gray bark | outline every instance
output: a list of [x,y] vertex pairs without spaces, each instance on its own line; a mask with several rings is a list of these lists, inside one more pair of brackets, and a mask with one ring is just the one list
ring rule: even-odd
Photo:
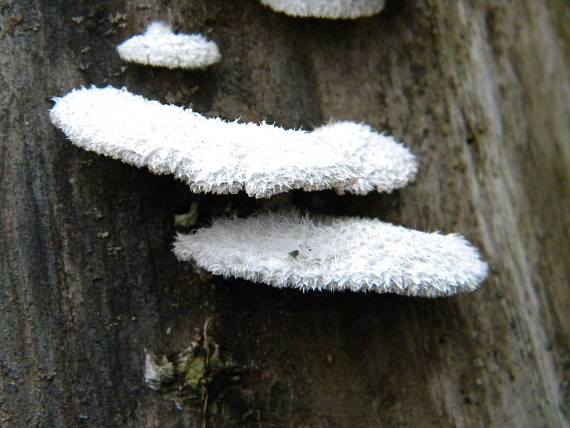
[[[570,298],[568,260],[570,236],[569,6],[563,1],[392,2],[376,17],[352,21],[301,20],[277,14],[255,1],[89,1],[5,0],[0,3],[0,380],[0,426],[5,427],[181,427],[208,426],[313,427],[569,426],[570,403]],[[462,233],[478,246],[493,268],[489,279],[478,292],[445,299],[424,299],[372,294],[300,292],[211,277],[175,260],[170,249],[175,232],[174,215],[185,212],[192,202],[200,202],[200,224],[227,209],[245,214],[255,211],[260,203],[241,196],[193,196],[183,184],[74,148],[49,121],[50,98],[88,84],[126,86],[130,91],[213,115],[272,121],[284,126],[311,128],[331,119],[363,121],[405,142],[422,162],[416,183],[390,195],[337,196],[329,192],[291,194],[291,203],[314,212],[377,217],[415,229]],[[204,32],[221,46],[223,62],[207,70],[189,73],[122,64],[113,47],[158,18],[185,32]],[[148,389],[143,380],[145,354],[175,358],[192,344],[209,352],[215,342],[232,369],[202,376],[197,398],[176,403],[168,392]]]

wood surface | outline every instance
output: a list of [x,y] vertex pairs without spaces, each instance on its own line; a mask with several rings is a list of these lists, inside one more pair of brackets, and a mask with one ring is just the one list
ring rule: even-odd
[[[352,21],[297,19],[276,13],[254,1],[192,0],[99,1],[1,0],[0,15],[0,427],[46,427],[562,427],[570,425],[570,142],[570,8],[565,1],[389,1],[380,16]],[[462,233],[480,249],[493,270],[479,292],[443,299],[425,299],[373,294],[302,292],[213,277],[175,259],[170,249],[176,230],[174,217],[198,203],[200,227],[212,217],[234,211],[245,216],[268,204],[243,196],[196,196],[170,176],[159,176],[73,147],[48,119],[51,99],[83,85],[111,85],[206,114],[310,129],[331,120],[363,121],[404,141],[420,159],[421,169],[414,184],[388,195],[338,196],[331,192],[293,193],[275,201],[319,213],[376,217],[419,230]],[[183,32],[202,32],[220,45],[222,62],[204,71],[175,71],[124,64],[115,52],[116,44],[141,31],[153,20],[163,20]],[[144,382],[145,355],[176,357],[191,346],[210,351],[215,343],[231,369],[202,377],[199,398],[176,403],[165,391],[152,391]]]

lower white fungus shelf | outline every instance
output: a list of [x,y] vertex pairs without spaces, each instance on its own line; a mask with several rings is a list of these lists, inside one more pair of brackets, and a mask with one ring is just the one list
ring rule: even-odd
[[56,100],[49,117],[75,145],[139,167],[146,167],[156,174],[171,174],[187,183],[193,192],[234,193],[244,189],[248,195],[260,198],[294,189],[313,190],[335,189],[340,192],[366,193],[372,190],[389,191],[404,185],[414,178],[417,168],[415,157],[408,149],[390,137],[375,132],[368,126],[350,122],[342,122],[326,125],[311,132],[299,130],[288,130],[267,124],[226,122],[218,118],[207,118],[189,109],[148,100],[128,92],[110,87],[77,89]]
[[245,279],[278,287],[290,287],[305,290],[338,290],[369,291],[431,297],[452,295],[461,292],[475,290],[487,276],[488,267],[474,247],[460,235],[419,232],[373,219],[353,218],[312,218],[294,213],[270,213],[244,219],[218,219],[208,228],[200,229],[189,235],[178,235],[173,251],[179,260],[193,261],[200,267],[214,274]]

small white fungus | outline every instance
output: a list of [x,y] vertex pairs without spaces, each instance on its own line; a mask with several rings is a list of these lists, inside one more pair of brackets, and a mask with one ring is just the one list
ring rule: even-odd
[[218,62],[221,57],[217,44],[207,39],[201,34],[174,34],[169,26],[159,22],[155,22],[149,25],[145,33],[141,35],[137,35],[125,41],[117,46],[118,55],[124,60],[147,65],[171,68],[185,68],[189,69],[204,68]]
[[419,232],[373,219],[351,218],[327,218],[313,219],[294,213],[268,214],[243,219],[217,219],[210,228],[202,228],[189,235],[178,235],[173,251],[179,260],[193,260],[200,267],[214,274],[245,279],[278,287],[290,287],[305,290],[338,290],[369,291],[431,297],[452,295],[461,292],[475,290],[487,276],[488,266],[480,257],[478,251],[461,236]]
[[371,16],[380,12],[384,6],[385,0],[261,0],[261,3],[271,8],[276,11],[285,13],[292,16],[325,18],[334,19],[352,19],[362,17]]
[[362,173],[339,152],[331,150],[326,140],[309,132],[283,129],[269,124],[226,122],[218,118],[207,118],[191,110],[146,99],[123,90],[107,87],[74,90],[61,98],[56,98],[54,107],[50,110],[50,119],[76,145],[139,167],[146,166],[156,174],[172,174],[188,184],[193,192],[234,193],[244,189],[248,195],[260,198],[294,189],[319,190],[348,185],[355,182]]
[[324,138],[330,145],[332,150],[340,150],[344,156],[357,163],[359,168],[362,172],[362,178],[358,179],[356,183],[345,186],[337,186],[336,190],[340,193],[348,192],[363,195],[375,190],[379,192],[388,192],[404,186],[414,179],[418,169],[416,159],[409,149],[396,141],[393,137],[375,132],[367,125],[350,122],[337,122],[314,129],[313,134]]

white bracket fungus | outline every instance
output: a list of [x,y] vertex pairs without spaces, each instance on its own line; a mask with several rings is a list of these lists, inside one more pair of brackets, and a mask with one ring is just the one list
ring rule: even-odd
[[404,186],[414,179],[418,169],[416,159],[409,149],[396,141],[393,137],[375,132],[367,125],[350,122],[336,122],[314,129],[313,134],[324,138],[330,145],[332,150],[341,151],[343,156],[357,163],[358,167],[362,172],[362,176],[354,184],[335,187],[339,193],[347,192],[363,195],[375,190],[379,192],[388,192]]
[[159,22],[155,22],[149,25],[145,33],[141,35],[137,35],[125,41],[117,46],[118,55],[124,60],[147,65],[171,68],[185,68],[189,69],[204,68],[218,62],[221,57],[218,47],[215,42],[210,41],[200,34],[174,34],[169,26]]
[[178,235],[173,251],[179,260],[193,260],[201,267],[214,274],[241,278],[278,287],[289,287],[301,289],[369,291],[428,297],[445,296],[476,289],[488,274],[488,266],[481,259],[477,250],[461,236],[419,232],[373,219],[351,218],[322,218],[318,220],[292,213],[265,214],[245,219],[217,219],[210,228],[202,228],[189,235]]
[[271,8],[276,11],[285,13],[292,16],[303,17],[312,17],[334,19],[352,19],[362,17],[371,16],[380,12],[384,6],[385,0],[261,0],[261,3]]
[[244,189],[248,195],[260,198],[294,189],[319,190],[334,188],[340,191],[364,193],[374,189],[388,191],[406,184],[413,176],[416,169],[415,158],[408,150],[392,139],[374,132],[367,126],[349,122],[343,122],[323,127],[313,132],[287,130],[268,124],[226,122],[218,118],[207,118],[191,110],[146,99],[123,90],[108,87],[75,90],[58,99],[50,112],[51,121],[61,129],[73,143],[85,149],[115,158],[138,167],[146,166],[156,174],[172,174],[189,184],[194,192],[235,193]]

